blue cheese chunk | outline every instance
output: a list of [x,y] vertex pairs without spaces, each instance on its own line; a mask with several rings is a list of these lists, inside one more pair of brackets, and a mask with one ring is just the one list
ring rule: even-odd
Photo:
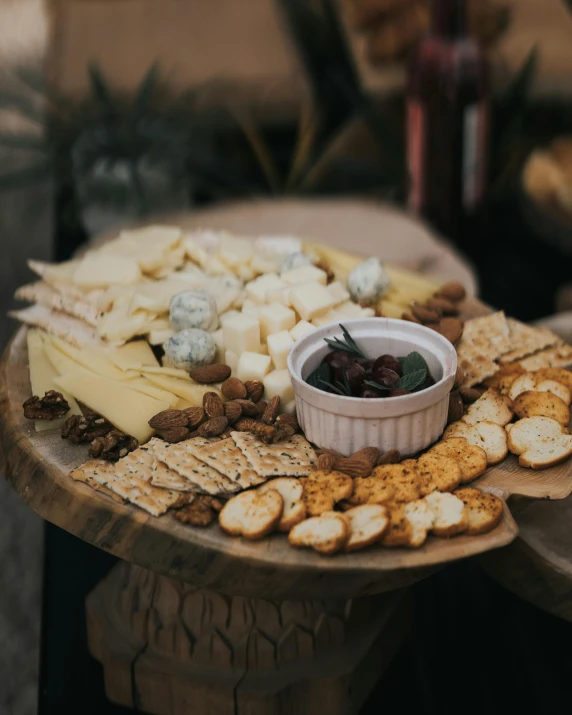
[[296,252],[287,256],[280,264],[280,273],[281,275],[289,271],[299,267],[313,264],[312,258],[303,252]]
[[190,290],[180,292],[176,294],[171,298],[170,305],[170,321],[172,328],[176,331],[184,330],[190,328],[196,328],[207,331],[215,330],[218,326],[217,308],[215,300],[207,293],[203,291],[199,291]]
[[163,346],[165,352],[164,361],[167,366],[189,371],[197,367],[208,365],[214,361],[216,353],[216,344],[211,334],[205,330],[191,328],[180,331],[166,341]]
[[388,291],[390,287],[390,280],[378,258],[372,257],[359,264],[349,273],[347,281],[347,287],[352,299],[357,302],[373,302],[378,300],[384,296]]

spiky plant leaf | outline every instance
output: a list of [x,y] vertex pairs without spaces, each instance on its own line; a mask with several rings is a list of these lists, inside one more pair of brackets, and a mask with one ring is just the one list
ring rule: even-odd
[[156,61],[146,73],[138,88],[133,104],[132,115],[135,119],[141,116],[149,109],[150,102],[158,84],[159,72],[159,66]]
[[94,64],[90,64],[88,68],[88,72],[92,96],[96,104],[109,116],[118,114],[118,106],[112,92],[111,92],[103,75],[98,66]]

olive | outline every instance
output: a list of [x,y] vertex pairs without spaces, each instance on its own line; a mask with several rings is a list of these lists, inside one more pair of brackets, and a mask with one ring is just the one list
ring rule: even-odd
[[371,374],[373,368],[374,360],[365,358],[360,358],[355,361],[365,369],[366,373]]
[[363,384],[366,377],[366,371],[362,366],[354,362],[344,367],[346,378],[352,392],[358,394]]
[[385,387],[392,388],[396,388],[400,378],[398,374],[390,368],[384,367],[378,367],[376,370],[374,367],[373,376],[374,381]]
[[385,354],[378,357],[374,362],[373,368],[373,372],[382,367],[388,368],[392,370],[398,374],[398,376],[402,376],[402,368],[400,363],[398,359],[392,355],[388,354]]
[[395,388],[388,393],[388,397],[396,397],[411,394],[410,391],[403,388]]
[[378,392],[371,388],[366,386],[362,389],[361,393],[361,397],[364,398],[369,399],[378,398],[382,397],[382,395],[378,393]]
[[330,352],[323,358],[322,362],[329,364],[333,367],[332,362],[335,362],[339,366],[349,364],[352,360],[351,356],[346,352],[342,350],[336,350]]

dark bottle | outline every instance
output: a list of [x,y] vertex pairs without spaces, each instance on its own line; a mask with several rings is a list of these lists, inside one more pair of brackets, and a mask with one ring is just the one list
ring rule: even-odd
[[486,162],[489,110],[486,63],[483,51],[474,39],[467,34],[466,0],[431,0],[431,30],[416,49],[410,68],[407,103],[407,131],[409,184],[409,206],[413,212],[425,218],[444,234],[462,240],[462,228],[465,220],[474,212],[484,193],[486,177]]

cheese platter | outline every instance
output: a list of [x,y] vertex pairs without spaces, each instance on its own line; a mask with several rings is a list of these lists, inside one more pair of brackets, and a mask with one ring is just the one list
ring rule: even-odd
[[[527,326],[470,298],[460,283],[439,281],[379,261],[290,236],[245,237],[212,230],[185,231],[174,226],[148,226],[124,231],[107,243],[63,264],[29,263],[39,280],[18,290],[16,297],[33,305],[11,314],[25,325],[8,348],[2,367],[2,452],[8,476],[47,519],[64,504],[75,505],[62,519],[98,545],[150,566],[141,543],[153,544],[152,552],[170,554],[159,569],[168,573],[171,558],[186,558],[185,578],[196,579],[200,553],[232,553],[245,568],[300,569],[312,593],[312,568],[321,574],[346,572],[383,590],[381,574],[403,569],[423,569],[510,543],[518,533],[505,501],[511,495],[562,498],[571,493],[570,382],[572,349],[550,331]],[[93,507],[112,517],[123,537],[110,543],[106,528],[87,536],[82,521]],[[29,460],[42,462],[52,481],[51,498],[34,494]],[[343,420],[353,420],[353,443],[330,439]],[[218,584],[215,576],[204,571],[199,580],[206,585]],[[305,407],[315,401],[315,414]]]

